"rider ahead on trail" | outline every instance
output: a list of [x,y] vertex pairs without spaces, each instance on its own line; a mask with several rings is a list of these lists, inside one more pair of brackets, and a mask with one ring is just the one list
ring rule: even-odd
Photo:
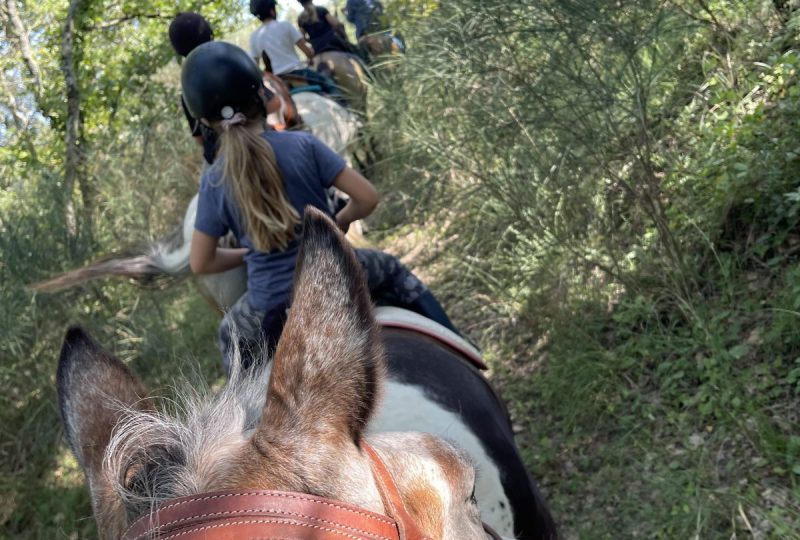
[[346,16],[347,20],[354,24],[356,28],[356,38],[358,39],[370,32],[374,32],[380,30],[380,26],[379,19],[383,12],[383,7],[380,0],[347,0],[345,8]]
[[[310,205],[330,215],[344,231],[354,221],[370,214],[378,203],[378,194],[370,182],[351,168],[336,154],[308,132],[275,132],[266,125],[265,98],[269,97],[256,64],[239,47],[223,42],[212,42],[199,46],[185,60],[182,71],[182,86],[187,105],[192,114],[213,128],[220,140],[219,157],[202,175],[195,228],[191,246],[190,265],[195,273],[220,273],[246,263],[248,276],[248,291],[225,316],[220,326],[220,345],[226,370],[232,357],[232,330],[239,337],[240,351],[257,350],[262,337],[267,348],[274,347],[281,332],[291,298],[290,291],[299,246],[300,228],[305,207]],[[355,253],[366,271],[370,293],[396,305],[410,309],[455,330],[444,311],[422,282],[393,257],[380,251],[359,249]],[[333,185],[350,196],[348,204],[334,216],[328,204],[327,191]],[[229,249],[218,247],[218,239],[232,231],[243,248]]]
[[295,51],[295,46],[301,49],[311,63],[315,52],[296,27],[286,21],[277,21],[276,4],[275,0],[251,0],[250,5],[251,13],[262,21],[262,25],[251,34],[250,41],[250,52],[257,65],[265,53],[272,65],[267,67],[271,72],[283,78],[297,78],[304,79],[308,84],[320,86],[323,91],[333,96],[338,96],[339,92],[331,80],[327,77],[307,67],[306,63],[302,62]]
[[303,7],[303,11],[298,18],[298,26],[311,43],[315,54],[319,54],[328,51],[340,51],[354,54],[358,52],[356,47],[348,42],[344,25],[340,22],[324,7],[318,7],[313,4],[313,0],[298,0]]
[[[198,13],[188,12],[178,13],[171,23],[168,32],[170,41],[175,52],[183,59],[198,46],[202,44],[213,40],[213,31],[207,20]],[[181,98],[181,105],[192,135],[198,144],[202,145],[204,158],[208,164],[213,163],[216,154],[217,144],[217,137],[213,130],[206,126],[190,113],[182,95]]]

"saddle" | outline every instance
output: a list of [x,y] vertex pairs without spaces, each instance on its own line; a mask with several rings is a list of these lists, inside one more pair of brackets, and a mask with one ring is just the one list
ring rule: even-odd
[[487,370],[488,367],[483,360],[480,352],[471,344],[462,337],[436,322],[423,316],[408,310],[391,306],[376,307],[374,314],[379,325],[385,328],[395,328],[409,330],[428,336],[454,350],[466,358],[472,366],[480,370]]
[[299,75],[285,74],[280,76],[282,80],[286,83],[290,90],[290,94],[294,94],[302,92],[308,92],[323,93],[323,89],[320,85],[312,83],[308,78]]

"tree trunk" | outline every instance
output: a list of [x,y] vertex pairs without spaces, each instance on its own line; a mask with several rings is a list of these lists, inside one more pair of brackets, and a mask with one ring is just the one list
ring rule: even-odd
[[[72,239],[76,241],[79,231],[79,225],[73,198],[73,193],[76,183],[82,182],[83,166],[84,161],[81,110],[81,99],[75,51],[76,22],[85,0],[70,0],[66,18],[64,23],[61,50],[61,66],[65,82],[67,106],[67,116],[65,124],[66,157],[64,179],[65,203],[65,219],[68,233]],[[85,217],[87,209],[83,208]]]
[[40,72],[33,53],[28,36],[28,33],[17,9],[16,0],[4,0],[4,6],[7,19],[9,32],[17,42],[22,56],[30,74],[34,82],[34,92],[38,98],[41,91],[41,79]]

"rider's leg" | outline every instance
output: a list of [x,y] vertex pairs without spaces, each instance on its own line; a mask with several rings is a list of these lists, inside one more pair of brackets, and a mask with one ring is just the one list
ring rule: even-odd
[[314,78],[315,76],[316,83],[320,85],[325,93],[332,99],[344,107],[348,107],[349,103],[339,87],[335,82],[332,70],[329,65],[323,62],[317,66],[316,71],[312,71]]
[[266,312],[261,325],[262,341],[265,353],[267,358],[272,358],[277,347],[279,339],[288,316],[289,299],[286,300],[278,303]]
[[461,335],[460,331],[456,328],[445,312],[443,307],[435,297],[429,290],[426,290],[407,306],[409,309],[441,324],[458,335]]
[[263,359],[270,359],[274,353],[287,318],[288,298],[278,299],[266,310],[260,310],[253,307],[248,300],[248,294],[244,294],[225,315],[219,327],[219,344],[222,354],[223,367],[227,376],[230,376],[234,361],[238,359],[242,369],[247,369],[257,362]]
[[368,64],[368,57],[363,55],[363,49],[357,45],[352,43],[347,39],[337,35],[332,41],[332,50],[336,50],[353,55],[357,57],[366,64]]
[[444,326],[460,335],[441,305],[423,283],[396,258],[384,252],[368,249],[356,249],[356,254],[367,275],[368,287],[373,299],[386,301],[387,303],[413,311],[430,319]]

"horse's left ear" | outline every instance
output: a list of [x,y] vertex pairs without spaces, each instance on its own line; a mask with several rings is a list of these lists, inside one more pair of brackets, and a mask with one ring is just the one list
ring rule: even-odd
[[332,444],[358,444],[366,425],[375,406],[384,369],[382,342],[372,314],[372,307],[363,272],[354,252],[332,221],[319,211],[307,206],[305,210],[301,248],[295,273],[293,301],[289,316],[276,350],[264,412],[255,439],[292,445],[312,444],[316,441]]
[[123,363],[105,351],[82,328],[74,327],[68,330],[62,347],[57,374],[57,388],[60,409],[66,435],[70,446],[85,472],[92,496],[92,500],[98,521],[102,522],[104,507],[113,502],[114,494],[102,472],[102,461],[113,430],[122,417],[125,408],[149,408],[143,399],[146,394],[144,387]]
[[273,73],[273,70],[270,57],[269,57],[265,51],[262,51],[261,57],[265,65],[265,71],[269,73]]

